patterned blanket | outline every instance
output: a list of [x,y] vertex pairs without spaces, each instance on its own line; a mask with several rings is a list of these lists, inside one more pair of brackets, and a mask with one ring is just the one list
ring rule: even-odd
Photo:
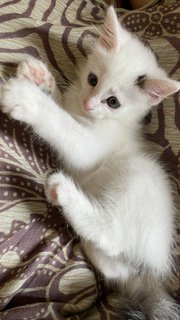
[[[95,272],[85,259],[78,239],[66,222],[58,209],[47,203],[44,191],[44,182],[48,172],[60,165],[57,161],[55,154],[44,141],[40,141],[27,126],[12,120],[0,112],[0,319],[4,320],[57,319],[67,319],[71,320],[80,319],[94,320],[99,319],[119,319],[114,310],[113,305],[114,294],[106,290],[100,275]],[[26,59],[27,55],[39,57],[47,63],[55,76],[60,87],[67,86],[73,78],[76,64],[86,55],[87,51],[97,32],[96,28],[100,26],[104,18],[107,6],[102,0],[81,1],[77,0],[48,0],[44,1],[30,0],[0,0],[0,80],[15,74],[16,68],[19,61]],[[160,63],[173,79],[180,79],[180,0],[165,0],[163,1],[153,1],[147,6],[139,10],[129,11],[119,8],[117,11],[127,28],[141,37],[154,50]],[[145,120],[144,131],[147,139],[153,143],[153,147],[159,154],[161,161],[165,163],[175,190],[174,195],[178,214],[180,207],[180,107],[177,93],[158,106]],[[171,281],[175,297],[180,300],[179,272],[178,266]],[[180,254],[180,214],[177,220],[177,244],[175,250],[175,258],[177,267]]]

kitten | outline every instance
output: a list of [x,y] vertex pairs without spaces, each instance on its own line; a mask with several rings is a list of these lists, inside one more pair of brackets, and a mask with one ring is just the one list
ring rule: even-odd
[[[164,98],[180,89],[180,83],[167,77],[166,73],[158,66],[154,54],[135,37],[123,28],[119,22],[113,7],[110,7],[107,12],[103,30],[84,66],[80,68],[77,80],[63,95],[59,93],[53,77],[42,62],[32,58],[20,63],[17,72],[17,78],[11,79],[1,87],[2,110],[13,118],[31,125],[35,132],[49,143],[66,162],[66,173],[62,172],[54,173],[47,178],[46,191],[48,200],[57,205],[62,205],[64,216],[81,238],[85,253],[94,266],[103,274],[106,281],[111,281],[117,285],[121,293],[119,308],[125,319],[179,320],[179,308],[165,290],[166,280],[171,275],[174,226],[174,208],[168,178],[158,162],[145,152],[140,134],[140,122],[150,109]],[[131,300],[134,304],[134,311],[132,305]]]

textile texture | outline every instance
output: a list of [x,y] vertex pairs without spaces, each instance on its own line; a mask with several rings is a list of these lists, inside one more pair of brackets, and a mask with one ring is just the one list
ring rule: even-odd
[[[55,319],[67,319],[72,320],[85,319],[90,320],[103,319],[119,319],[112,305],[114,295],[105,289],[101,276],[95,272],[84,256],[78,238],[67,224],[59,210],[47,203],[44,191],[44,185],[47,174],[60,165],[57,161],[56,156],[47,144],[36,137],[26,125],[14,121],[0,112],[0,319],[4,320]],[[45,61],[55,76],[59,87],[67,86],[74,77],[76,64],[84,58],[97,33],[96,29],[102,25],[107,6],[103,1],[53,0],[40,1],[32,0],[0,0],[0,75],[1,81],[15,74],[18,62],[26,59],[27,55],[32,55]],[[127,28],[141,37],[154,51],[160,64],[173,79],[180,79],[180,0],[167,0],[165,1],[153,1],[146,7],[139,10],[129,11],[119,8],[117,10],[119,17]],[[144,122],[144,132],[147,139],[152,142],[152,148],[158,152],[160,160],[164,163],[173,185],[175,202],[177,209],[177,234],[174,258],[178,267],[180,252],[180,151],[180,95],[176,94],[172,97],[167,99],[156,108],[146,118]],[[177,267],[171,282],[175,298],[180,299],[179,272]]]

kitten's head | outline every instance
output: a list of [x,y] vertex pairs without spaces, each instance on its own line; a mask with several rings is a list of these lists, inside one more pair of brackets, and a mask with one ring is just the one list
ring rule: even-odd
[[176,81],[169,79],[166,74],[158,65],[155,57],[151,50],[147,47],[138,39],[122,27],[117,18],[114,8],[110,7],[107,12],[102,32],[92,52],[88,57],[86,64],[80,73],[81,88],[82,88],[80,96],[82,107],[84,111],[94,118],[118,118],[123,120],[127,119],[136,120],[140,120],[149,110],[152,106],[157,104],[164,98],[180,89],[180,83]]

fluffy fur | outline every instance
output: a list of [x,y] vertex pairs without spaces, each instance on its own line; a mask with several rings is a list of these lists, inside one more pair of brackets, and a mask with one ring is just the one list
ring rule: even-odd
[[[49,201],[62,206],[64,215],[82,240],[82,245],[87,256],[92,263],[104,276],[107,282],[113,282],[119,287],[120,293],[119,309],[125,319],[179,320],[179,308],[168,295],[164,285],[171,272],[171,253],[174,231],[174,208],[168,178],[158,162],[145,151],[140,134],[140,121],[154,105],[158,104],[162,99],[180,89],[180,83],[167,77],[166,73],[159,67],[152,51],[123,28],[118,20],[113,7],[109,7],[103,29],[95,47],[83,67],[79,69],[77,80],[63,95],[59,93],[53,77],[42,62],[32,58],[20,63],[17,72],[17,78],[7,81],[1,89],[2,110],[17,120],[23,121],[32,127],[37,134],[53,146],[59,155],[64,158],[66,166],[65,172],[55,173],[48,177],[46,185],[46,193]],[[110,96],[116,97],[121,105],[117,108],[110,107],[107,102]],[[98,80],[95,86],[89,85],[88,78],[90,73],[95,74]]]

